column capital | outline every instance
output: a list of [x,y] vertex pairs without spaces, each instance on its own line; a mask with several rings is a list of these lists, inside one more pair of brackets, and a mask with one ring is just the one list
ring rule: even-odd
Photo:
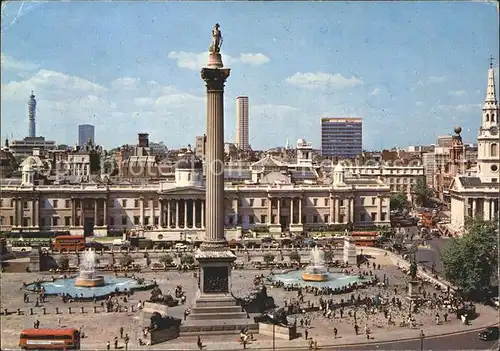
[[201,72],[201,77],[206,83],[207,92],[215,91],[223,91],[225,82],[228,77],[229,77],[230,73],[230,69],[226,68],[219,69],[217,68],[202,68],[200,74]]

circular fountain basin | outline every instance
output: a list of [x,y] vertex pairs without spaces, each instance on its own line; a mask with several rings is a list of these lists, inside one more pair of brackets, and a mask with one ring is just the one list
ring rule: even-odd
[[[140,288],[144,288],[148,285],[140,285],[135,279],[130,278],[107,276],[94,276],[89,285],[77,285],[78,278],[57,279],[53,282],[51,281],[41,283],[41,287],[43,287],[48,295],[59,295],[68,294],[74,297],[92,298],[95,297],[97,298],[109,295],[115,292],[117,287],[121,293],[126,289],[128,290],[132,290]],[[33,291],[36,290],[36,283],[26,285],[25,289]],[[98,278],[103,278],[97,282],[93,280]],[[100,285],[91,285],[94,283],[102,284]],[[84,284],[88,282],[82,281],[80,282]]]
[[[308,273],[308,270],[294,270],[289,272],[271,275],[270,279],[284,283],[286,285],[298,285],[302,287],[309,286],[322,288],[323,287],[329,287],[333,289],[347,287],[349,284],[367,282],[371,280],[359,276],[351,275],[346,275],[342,273],[326,272],[321,273],[316,276],[313,274]],[[305,275],[309,279],[305,279]]]
[[80,276],[76,278],[75,282],[75,286],[82,287],[95,287],[104,286],[105,284],[104,276],[94,276],[90,278]]
[[302,275],[302,279],[305,281],[321,282],[326,281],[330,279],[329,273],[327,268],[323,266],[308,266]]

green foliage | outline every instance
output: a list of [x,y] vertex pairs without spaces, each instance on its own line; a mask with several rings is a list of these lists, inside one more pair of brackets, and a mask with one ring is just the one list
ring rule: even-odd
[[393,210],[402,211],[406,209],[408,209],[409,205],[405,194],[401,192],[399,192],[391,196],[390,201],[390,209]]
[[291,261],[296,261],[294,262],[300,263],[301,259],[301,257],[299,253],[297,253],[299,252],[295,250],[290,253],[289,257]]
[[423,206],[427,207],[427,205],[431,202],[430,199],[432,197],[433,193],[431,189],[427,187],[427,186],[424,179],[420,178],[421,179],[418,179],[416,184],[413,190],[414,193],[416,198],[415,199],[417,205],[419,206]]
[[332,262],[334,257],[334,251],[330,250],[324,252],[324,261],[327,263]]
[[165,265],[165,267],[170,266],[172,265],[173,261],[173,257],[169,255],[164,255],[159,258],[159,262]]
[[181,264],[185,264],[190,265],[194,264],[194,256],[189,254],[185,254],[181,256]]
[[268,252],[263,255],[263,259],[266,264],[268,264],[274,261],[275,257],[275,255],[269,252]]
[[68,256],[64,255],[60,257],[59,260],[58,264],[60,269],[65,270],[67,270],[69,267],[69,261],[70,261]]
[[463,237],[457,238],[452,238],[447,246],[442,250],[441,255],[444,267],[445,277],[459,288],[466,297],[473,299],[479,300],[484,298],[490,288],[491,280],[498,264],[498,221],[485,221],[481,219],[467,219],[465,225],[465,233]]
[[125,255],[120,258],[120,266],[125,267],[131,266],[134,261],[133,258],[129,255]]

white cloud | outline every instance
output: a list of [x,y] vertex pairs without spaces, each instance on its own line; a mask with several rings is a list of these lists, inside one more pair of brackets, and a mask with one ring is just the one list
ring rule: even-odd
[[380,93],[380,89],[376,88],[374,88],[369,94],[369,95],[374,96],[378,95]]
[[148,97],[142,97],[140,98],[134,98],[134,100],[133,101],[136,106],[151,106],[155,104],[155,99]]
[[176,94],[166,95],[159,97],[156,101],[156,105],[159,106],[178,107],[183,106],[187,104],[199,103],[205,101],[205,98],[196,96],[191,94],[183,93],[185,94]]
[[463,97],[468,95],[467,91],[463,90],[452,90],[448,92],[448,95],[456,97]]
[[[209,53],[205,52],[198,53],[179,51],[180,52],[173,51],[168,54],[168,58],[176,60],[178,67],[194,70],[198,70],[207,65]],[[232,64],[239,62],[255,66],[264,64],[269,62],[270,60],[267,56],[261,53],[244,53],[240,54],[239,58],[228,55],[224,53],[221,53],[224,65],[229,66]]]
[[417,83],[418,85],[423,86],[431,85],[444,82],[445,81],[445,77],[443,76],[431,76],[423,80],[419,80]]
[[417,106],[423,106],[424,104],[424,102],[420,101],[416,101],[415,104]]
[[261,53],[254,53],[256,54],[248,53],[242,53],[239,60],[244,63],[247,63],[253,65],[260,65],[268,63],[271,60],[267,56]]
[[140,82],[140,78],[128,77],[121,77],[123,78],[118,78],[112,81],[111,83],[111,87],[115,89],[119,89],[132,90],[137,88]]
[[309,89],[320,88],[325,88],[330,87],[336,89],[342,89],[352,87],[359,85],[364,83],[359,79],[354,77],[348,78],[345,77],[340,74],[332,74],[323,72],[309,73],[305,73],[297,72],[292,76],[287,78],[286,82],[292,85],[300,87]]
[[2,53],[1,56],[1,68],[6,70],[21,71],[32,71],[38,69],[38,65],[36,64],[25,61],[20,61],[13,58]]
[[107,91],[107,88],[89,81],[83,78],[68,75],[63,73],[42,69],[28,79],[21,81],[11,81],[2,85],[2,98],[14,100],[26,100],[32,90],[36,92],[40,91],[46,98],[69,97],[80,95],[95,94],[101,93]]

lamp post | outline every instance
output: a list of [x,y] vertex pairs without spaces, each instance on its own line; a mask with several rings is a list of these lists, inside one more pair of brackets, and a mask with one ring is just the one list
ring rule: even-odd
[[420,331],[420,350],[423,351],[423,346],[425,335],[422,329]]
[[273,345],[272,350],[275,351],[275,325],[273,322]]

